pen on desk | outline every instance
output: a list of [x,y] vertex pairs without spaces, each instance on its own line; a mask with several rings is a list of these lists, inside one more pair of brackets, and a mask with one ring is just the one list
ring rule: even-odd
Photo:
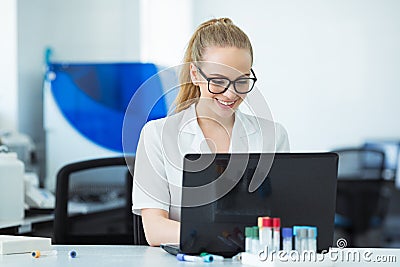
[[42,256],[50,256],[57,255],[57,251],[56,250],[44,251],[43,251],[36,250],[31,252],[31,256],[34,258],[38,258]]
[[242,259],[242,252],[239,253],[232,257],[232,261],[241,261]]
[[215,259],[213,255],[208,254],[200,257],[204,259],[202,260],[205,262],[213,262]]
[[77,257],[77,252],[75,250],[71,250],[71,252],[70,250],[68,254],[70,258],[74,258]]
[[202,257],[197,256],[193,256],[182,254],[177,254],[176,257],[179,261],[197,262],[201,261],[202,262],[208,262]]
[[212,257],[212,260],[210,261],[223,261],[224,259],[224,257],[219,255],[210,254],[206,252],[204,252],[199,255],[204,258],[205,257]]

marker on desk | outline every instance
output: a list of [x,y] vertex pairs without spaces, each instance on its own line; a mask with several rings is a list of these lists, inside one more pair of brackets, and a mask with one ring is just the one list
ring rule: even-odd
[[197,256],[193,256],[182,254],[177,254],[176,257],[179,261],[197,262],[208,262],[207,259],[206,259],[202,257]]
[[239,253],[232,257],[232,261],[241,261],[242,259],[242,252]]
[[212,255],[205,255],[200,257],[204,259],[202,260],[205,262],[213,262],[214,260],[214,256]]
[[204,258],[205,257],[212,257],[212,260],[209,262],[214,261],[223,261],[224,259],[224,257],[219,255],[210,254],[205,252],[201,253],[200,256]]
[[70,258],[76,258],[77,256],[77,252],[75,250],[71,250],[71,252],[70,250],[68,254]]
[[31,252],[31,256],[34,258],[38,258],[42,256],[52,256],[57,255],[57,251],[56,250],[44,251],[43,251],[36,250]]

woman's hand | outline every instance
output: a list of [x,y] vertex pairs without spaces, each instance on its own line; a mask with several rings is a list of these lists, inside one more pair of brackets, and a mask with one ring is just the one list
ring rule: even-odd
[[161,209],[151,208],[147,208],[141,210],[142,221],[147,242],[151,246],[158,246],[162,243],[179,243],[180,227],[180,223],[176,221],[169,219],[169,215],[167,211]]

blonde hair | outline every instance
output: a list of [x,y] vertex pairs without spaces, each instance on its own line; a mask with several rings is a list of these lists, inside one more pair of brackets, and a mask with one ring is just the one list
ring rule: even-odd
[[191,104],[196,102],[200,96],[200,92],[196,85],[192,83],[190,75],[190,62],[203,61],[203,54],[206,48],[211,47],[232,47],[248,49],[250,53],[252,62],[253,60],[253,50],[248,36],[228,18],[221,18],[219,19],[211,19],[201,24],[196,30],[190,39],[184,55],[183,64],[179,77],[180,89],[175,101],[176,109],[175,107],[175,112],[179,112],[189,107]]

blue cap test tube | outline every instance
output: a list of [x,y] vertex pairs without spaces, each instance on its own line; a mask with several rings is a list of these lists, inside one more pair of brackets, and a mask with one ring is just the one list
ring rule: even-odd
[[288,252],[292,250],[292,241],[293,233],[292,228],[282,228],[282,246],[283,250]]

